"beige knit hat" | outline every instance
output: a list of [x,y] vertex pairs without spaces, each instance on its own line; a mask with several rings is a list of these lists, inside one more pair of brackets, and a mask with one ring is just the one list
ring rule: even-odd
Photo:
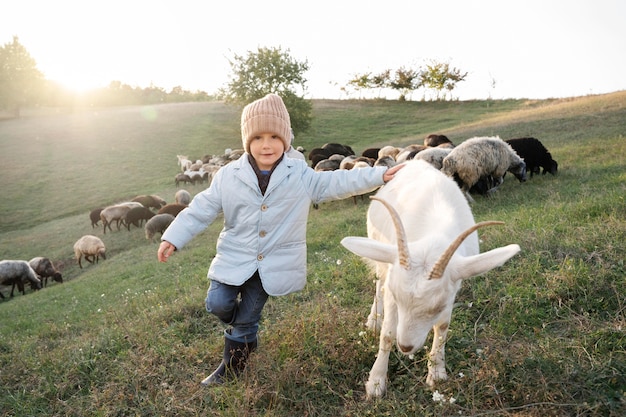
[[289,149],[291,138],[291,128],[290,117],[288,112],[281,97],[275,94],[270,94],[249,104],[243,109],[241,119],[241,129],[243,145],[246,152],[250,153],[250,140],[255,136],[264,133],[270,133],[275,134],[283,140],[285,150]]

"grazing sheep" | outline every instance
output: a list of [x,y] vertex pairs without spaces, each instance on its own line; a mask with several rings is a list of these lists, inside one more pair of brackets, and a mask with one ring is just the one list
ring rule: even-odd
[[190,193],[186,190],[183,189],[179,190],[175,193],[175,203],[187,206],[191,201],[191,197]]
[[390,156],[394,158],[395,159],[401,149],[390,145],[387,145],[380,149],[378,155],[378,159],[380,159],[385,156]]
[[132,208],[139,207],[143,207],[142,203],[134,202],[126,202],[110,206],[104,208],[100,214],[100,217],[103,223],[103,232],[106,233],[107,226],[111,232],[112,230],[111,225],[114,220],[116,222],[117,230],[120,231],[120,223],[123,223],[126,216],[128,212]]
[[530,137],[525,137],[523,138],[508,139],[506,141],[525,162],[527,171],[530,172],[531,179],[535,173],[539,174],[541,168],[543,168],[542,174],[544,175],[548,172],[553,175],[557,175],[558,164],[552,157],[550,153],[538,139]]
[[392,167],[396,165],[397,165],[397,163],[393,156],[387,155],[380,158],[379,158],[375,161],[374,166],[383,166]]
[[313,168],[321,161],[326,159],[330,159],[332,155],[340,155],[343,157],[350,156],[355,154],[350,146],[336,143],[328,143],[319,148],[315,148],[310,151],[307,158],[311,161],[311,165]]
[[483,177],[491,176],[496,179],[503,178],[507,171],[511,172],[521,182],[526,181],[526,166],[524,162],[506,142],[497,137],[477,137],[466,140],[457,146],[443,159],[441,171],[445,174],[455,179],[465,194],[469,201],[473,201],[468,191]]
[[82,265],[81,260],[83,256],[88,263],[98,263],[100,257],[106,260],[106,249],[102,240],[96,236],[90,235],[84,235],[73,246],[75,257],[81,269],[82,269]]
[[192,161],[188,159],[188,156],[181,155],[177,155],[178,163],[182,171],[188,170],[192,163]]
[[375,161],[373,159],[361,156],[360,157],[353,155],[343,158],[340,162],[339,169],[351,169],[355,167],[372,166]]
[[99,220],[100,222],[100,214],[103,209],[104,208],[101,207],[94,209],[91,211],[89,216],[91,221],[92,229],[98,226]]
[[333,171],[339,169],[341,163],[342,162],[336,159],[325,159],[320,161],[315,165],[314,170],[317,171]]
[[174,215],[167,213],[159,214],[156,215],[146,222],[145,231],[146,239],[153,241],[156,234],[159,233],[162,235],[163,233],[174,219],[175,217]]
[[171,203],[166,205],[160,209],[159,210],[157,214],[170,214],[174,216],[177,216],[180,211],[181,211],[187,207],[187,205],[175,203]]
[[311,162],[311,167],[315,167],[321,160],[327,159],[331,155],[330,154],[327,150],[320,148],[314,148],[308,153],[308,158]]
[[438,147],[432,147],[424,150],[415,155],[415,159],[423,160],[433,165],[437,169],[442,169],[443,159],[452,151],[449,149]]
[[394,341],[402,354],[410,356],[422,348],[432,328],[434,332],[432,349],[429,354],[427,384],[433,386],[436,381],[447,378],[445,363],[445,345],[455,297],[464,279],[482,274],[501,265],[520,251],[520,247],[514,244],[480,253],[477,228],[502,222],[475,223],[469,204],[454,181],[423,160],[406,161],[406,166],[396,174],[395,178],[378,191],[367,213],[367,225],[368,237],[346,237],[341,242],[347,249],[371,262],[378,279],[376,294],[368,321],[370,329],[380,328],[379,350],[366,385],[367,398],[380,397],[386,392],[389,357]]
[[413,144],[401,149],[395,157],[396,162],[399,163],[412,159],[416,156],[415,155],[428,148],[426,146],[417,144]]
[[[0,285],[12,285],[10,297],[14,297],[14,290],[17,285],[18,291],[25,295],[24,283],[30,283],[31,287],[36,290],[41,289],[41,282],[36,273],[29,264],[28,262],[21,260],[2,260],[0,263]],[[0,298],[5,299],[4,295],[0,292]]]
[[429,134],[424,140],[424,145],[430,147],[436,147],[441,145],[445,145],[447,146],[452,145],[453,148],[454,146],[452,142],[449,138],[444,135],[434,134]]
[[327,143],[322,146],[322,149],[326,150],[329,155],[337,154],[345,156],[355,155],[355,153],[350,146],[337,143]]
[[126,214],[123,220],[127,227],[129,232],[131,223],[137,227],[141,227],[143,225],[143,221],[146,220],[146,221],[153,217],[156,214],[147,207],[134,207],[129,210]]
[[175,176],[175,185],[178,186],[180,182],[184,183],[188,183],[193,184],[193,183],[192,179],[188,175],[181,173],[180,173]]
[[149,208],[153,208],[157,210],[166,205],[166,201],[157,195],[139,195],[132,199],[131,202],[138,202],[145,207]]
[[364,157],[365,157],[376,160],[377,159],[379,154],[380,148],[368,148],[364,150],[361,155]]
[[35,257],[28,262],[31,267],[39,277],[44,287],[48,286],[47,285],[48,278],[50,278],[56,282],[63,283],[62,274],[54,266],[50,259],[45,257]]

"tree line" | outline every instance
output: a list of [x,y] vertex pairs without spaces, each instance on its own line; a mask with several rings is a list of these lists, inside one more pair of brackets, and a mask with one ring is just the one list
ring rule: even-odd
[[7,43],[0,47],[0,108],[12,113],[15,117],[19,117],[22,109],[28,107],[46,106],[55,107],[90,106],[142,105],[177,102],[206,101],[216,98],[203,91],[190,92],[179,86],[173,88],[169,91],[157,86],[151,85],[145,88],[133,87],[120,81],[111,81],[107,87],[93,89],[83,93],[77,93],[66,88],[54,81],[45,79],[44,75],[37,67],[36,61],[19,41],[18,37],[14,36],[12,42]]
[[[133,87],[118,81],[113,81],[106,87],[79,94],[72,92],[53,81],[47,80],[37,67],[36,62],[15,35],[12,41],[0,47],[0,108],[11,111],[18,118],[22,108],[33,106],[97,106],[140,105],[179,102],[221,100],[241,107],[272,92],[281,95],[290,113],[293,131],[296,135],[309,129],[311,122],[312,102],[306,99],[307,89],[305,74],[309,69],[308,60],[300,61],[291,56],[290,51],[279,48],[260,47],[255,51],[249,51],[245,54],[235,54],[229,61],[231,72],[227,83],[213,95],[202,91],[190,92],[179,86],[168,91],[153,85],[146,88]],[[466,74],[444,62],[431,61],[424,67],[413,68],[403,67],[395,70],[389,69],[376,74],[370,72],[356,75],[340,88],[349,95],[352,90],[359,92],[366,90],[391,90],[399,92],[399,100],[408,100],[417,89],[434,92],[434,100],[452,99],[452,92],[458,83],[465,80]]]

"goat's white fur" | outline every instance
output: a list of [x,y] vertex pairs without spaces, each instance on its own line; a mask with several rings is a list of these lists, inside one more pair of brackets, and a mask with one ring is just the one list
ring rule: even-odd
[[[445,358],[445,343],[455,297],[464,278],[479,275],[503,264],[521,250],[517,244],[510,245],[480,254],[477,232],[473,232],[462,242],[450,260],[439,279],[429,279],[430,272],[441,256],[456,238],[475,224],[469,205],[456,183],[426,162],[416,160],[407,162],[405,167],[397,173],[394,179],[380,189],[376,196],[395,209],[405,231],[396,231],[389,211],[380,201],[373,201],[369,209],[367,219],[368,237],[346,237],[341,242],[347,249],[374,262],[376,274],[380,281],[377,285],[377,292],[368,321],[369,328],[380,328],[379,351],[366,385],[367,398],[380,397],[386,392],[387,372],[390,350],[395,339],[400,351],[408,356],[422,347],[432,327],[434,333],[433,344],[429,355],[427,384],[431,386],[438,380],[446,379]],[[401,265],[398,258],[398,234],[406,240],[409,256],[407,268]]]

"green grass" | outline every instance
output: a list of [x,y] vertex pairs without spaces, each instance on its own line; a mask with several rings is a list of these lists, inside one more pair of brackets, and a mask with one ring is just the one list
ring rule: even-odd
[[[63,271],[65,282],[0,303],[0,416],[208,416],[621,416],[626,414],[626,268],[623,257],[626,252],[626,92],[560,100],[525,101],[521,100],[456,102],[315,101],[312,131],[295,139],[307,149],[329,142],[347,143],[358,152],[370,146],[419,144],[428,133],[444,133],[456,143],[475,135],[534,136],[543,141],[559,164],[559,176],[536,176],[522,185],[509,177],[492,198],[477,198],[472,207],[477,220],[504,220],[506,225],[481,230],[482,250],[518,242],[523,251],[497,270],[465,282],[458,296],[447,347],[448,380],[434,387],[446,400],[438,403],[425,383],[426,351],[412,359],[391,353],[388,394],[380,400],[365,402],[364,384],[377,351],[377,338],[363,330],[374,292],[373,277],[362,262],[338,243],[346,235],[364,236],[367,201],[346,200],[324,204],[310,213],[308,239],[308,284],[302,292],[268,300],[261,325],[259,346],[242,381],[214,389],[200,388],[199,381],[216,367],[221,353],[223,327],[204,310],[207,269],[221,225],[219,220],[163,265],[156,261],[157,245],[146,240],[141,229],[107,232],[91,228],[88,213],[93,208],[151,192],[173,201],[177,153],[197,158],[240,146],[238,110],[218,103],[204,103],[40,113],[0,122],[0,180],[4,198],[0,200],[0,259],[29,259],[35,256],[49,256]],[[72,245],[81,235],[90,233],[101,237],[107,245],[107,260],[80,270],[73,259]],[[193,194],[203,189],[198,185],[186,187]]]

